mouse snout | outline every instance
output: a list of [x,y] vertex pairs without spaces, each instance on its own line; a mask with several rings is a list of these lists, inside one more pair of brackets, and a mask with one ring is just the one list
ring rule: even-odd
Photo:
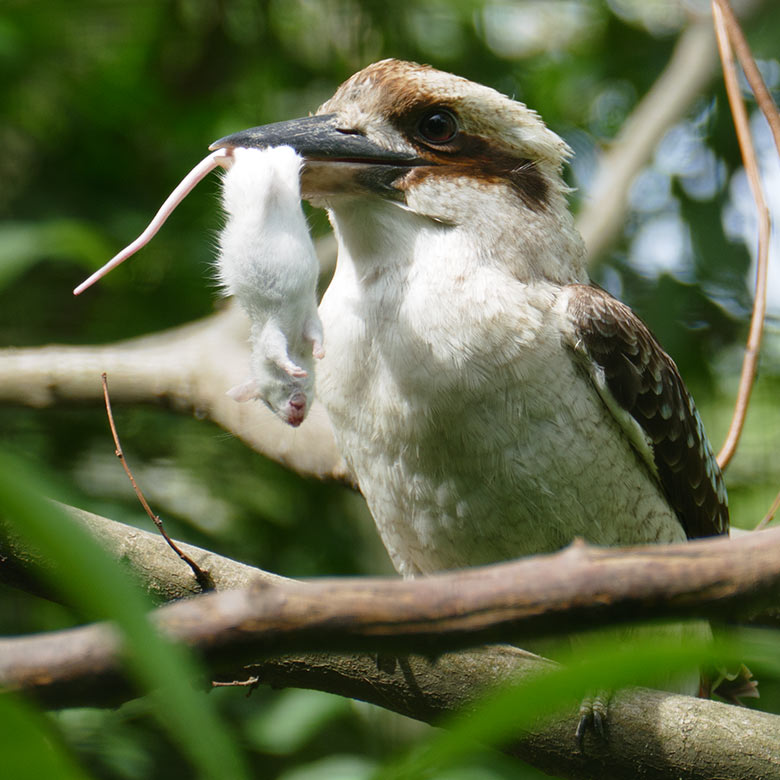
[[288,400],[285,418],[287,423],[294,427],[299,426],[303,421],[306,415],[308,405],[305,393],[296,392]]
[[289,402],[290,407],[299,411],[305,409],[306,405],[306,396],[302,393],[296,393],[290,397]]

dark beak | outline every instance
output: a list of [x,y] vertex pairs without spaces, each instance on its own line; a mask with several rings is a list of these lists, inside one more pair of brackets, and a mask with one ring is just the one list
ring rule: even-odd
[[384,197],[402,199],[404,195],[393,185],[412,168],[432,163],[416,156],[384,148],[362,134],[341,126],[336,114],[322,114],[246,129],[220,139],[211,144],[210,149],[245,147],[262,148],[285,145],[294,148],[305,160],[301,178],[302,195],[308,199],[335,194],[373,192]]

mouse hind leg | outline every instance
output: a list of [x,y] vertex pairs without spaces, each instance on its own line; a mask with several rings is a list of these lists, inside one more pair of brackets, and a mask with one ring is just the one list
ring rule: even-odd
[[325,353],[323,344],[324,338],[322,324],[315,310],[312,316],[308,317],[305,322],[303,332],[304,339],[310,342],[312,346],[312,353],[315,358],[320,359],[324,357]]
[[256,355],[270,361],[291,377],[296,378],[304,378],[308,376],[308,372],[291,359],[288,351],[289,347],[287,338],[280,328],[270,320],[262,329],[257,338],[252,338],[254,351]]

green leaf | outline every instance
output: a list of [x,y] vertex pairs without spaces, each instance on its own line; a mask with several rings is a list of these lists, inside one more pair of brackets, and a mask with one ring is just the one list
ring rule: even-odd
[[335,755],[319,761],[297,767],[279,776],[278,780],[367,780],[371,777],[375,765],[366,759],[359,756],[345,755]]
[[2,776],[16,780],[39,780],[44,777],[50,780],[87,780],[88,777],[74,762],[61,745],[58,736],[42,716],[26,703],[8,694],[0,696],[0,756],[2,756]]
[[113,620],[121,632],[126,650],[126,660],[131,674],[149,693],[156,717],[204,778],[243,778],[247,776],[241,757],[232,738],[215,713],[212,702],[204,694],[193,691],[192,681],[203,678],[203,673],[184,649],[165,640],[152,626],[148,618],[151,605],[126,575],[86,531],[45,498],[46,484],[27,464],[0,451],[0,507],[15,531],[55,565],[48,577],[66,599],[94,619]]
[[302,747],[330,721],[349,712],[352,707],[346,698],[316,691],[291,689],[280,693],[277,699],[268,707],[264,708],[247,725],[247,736],[251,743],[264,752],[275,754],[291,754]]
[[44,259],[64,259],[77,261],[89,268],[96,268],[112,256],[113,252],[97,230],[87,223],[75,220],[59,219],[36,223],[5,223],[0,226],[0,289],[8,285],[30,267]]

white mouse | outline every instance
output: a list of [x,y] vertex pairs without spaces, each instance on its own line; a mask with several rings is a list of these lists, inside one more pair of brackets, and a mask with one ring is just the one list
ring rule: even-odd
[[228,392],[238,401],[259,399],[288,424],[298,427],[304,419],[314,398],[314,359],[323,357],[323,331],[317,311],[316,289],[319,267],[300,203],[299,173],[302,159],[291,147],[276,147],[264,150],[240,148],[232,150],[232,159],[223,180],[223,204],[228,220],[219,238],[218,278],[227,293],[234,295],[249,316],[251,323],[250,341],[252,349],[249,380]]

